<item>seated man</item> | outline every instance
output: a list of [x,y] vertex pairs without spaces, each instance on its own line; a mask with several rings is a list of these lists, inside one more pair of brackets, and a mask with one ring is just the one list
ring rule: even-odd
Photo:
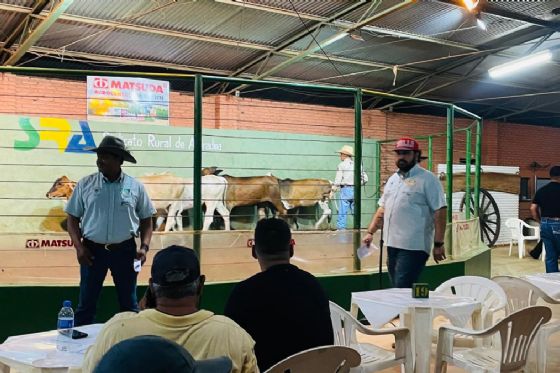
[[294,253],[293,244],[289,227],[285,221],[272,218],[260,220],[255,230],[255,244],[252,249],[252,254],[259,262],[262,272],[236,285],[231,294],[226,305],[225,314],[244,328],[256,341],[255,350],[260,370],[264,371],[283,359],[296,353],[314,347],[333,344],[334,340],[329,308],[329,301],[317,279],[312,275],[289,263]]
[[[103,355],[114,345],[123,340],[141,335],[157,335],[173,341],[186,348],[195,359],[199,360],[225,356],[231,359],[233,367],[232,372],[258,372],[254,349],[254,341],[241,327],[227,317],[215,315],[211,311],[197,309],[205,278],[200,272],[200,265],[195,253],[190,249],[179,246],[171,246],[157,253],[153,260],[149,285],[155,300],[155,309],[144,309],[139,313],[126,312],[115,315],[103,327],[94,345],[87,351],[83,366],[83,372],[91,372]],[[150,354],[150,351],[138,351],[138,354]]]

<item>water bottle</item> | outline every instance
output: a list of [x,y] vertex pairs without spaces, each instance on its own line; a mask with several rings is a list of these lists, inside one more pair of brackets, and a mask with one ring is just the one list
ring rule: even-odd
[[66,342],[71,339],[73,330],[74,322],[74,313],[72,308],[72,304],[70,300],[66,300],[63,302],[63,306],[58,314],[57,328],[59,335],[57,339],[57,349],[63,351],[68,351],[68,346]]

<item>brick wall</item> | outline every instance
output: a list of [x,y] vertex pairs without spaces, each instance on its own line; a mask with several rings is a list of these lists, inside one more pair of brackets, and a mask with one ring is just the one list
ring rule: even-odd
[[[203,124],[205,128],[255,130],[353,137],[354,121],[354,111],[350,109],[227,96],[212,96],[203,99]],[[0,77],[0,113],[40,116],[59,116],[75,119],[86,117],[86,91],[85,82],[24,76],[2,73]],[[522,177],[533,177],[533,171],[528,165],[534,161],[543,164],[560,164],[560,128],[554,128],[485,121],[482,150],[482,163],[490,165],[520,166]],[[446,119],[442,117],[381,112],[374,110],[363,111],[363,133],[365,138],[390,139],[402,136],[421,136],[446,131]],[[171,96],[170,123],[175,126],[193,126],[193,94],[172,91]],[[445,163],[445,136],[434,139],[434,170],[438,163]],[[455,135],[454,163],[464,157],[465,141],[464,132]],[[464,119],[456,119],[456,127],[467,127],[472,122]],[[385,155],[387,170],[394,167],[392,157]],[[548,170],[536,170],[536,177],[548,177]],[[525,204],[521,203],[522,216],[527,216]],[[471,148],[474,155],[476,139],[473,135]],[[422,147],[427,150],[427,141],[421,141]],[[390,153],[390,145],[384,147],[384,152]]]

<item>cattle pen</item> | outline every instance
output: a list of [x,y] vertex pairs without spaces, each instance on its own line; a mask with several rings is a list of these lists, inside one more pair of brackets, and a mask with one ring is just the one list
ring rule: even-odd
[[[12,82],[12,90],[3,93],[14,102],[0,113],[2,135],[2,213],[0,217],[1,253],[0,300],[27,296],[53,310],[63,293],[76,299],[79,268],[65,227],[63,207],[76,180],[96,170],[94,158],[84,148],[96,144],[108,133],[121,137],[137,158],[139,164],[122,168],[131,175],[145,178],[155,189],[152,199],[160,203],[158,217],[176,230],[155,232],[148,261],[138,280],[144,287],[149,277],[150,260],[157,251],[171,244],[181,244],[196,249],[209,282],[203,302],[205,306],[220,313],[232,284],[259,271],[247,245],[259,215],[280,215],[293,223],[296,244],[294,264],[319,276],[330,296],[340,304],[349,304],[350,291],[379,288],[379,277],[388,285],[385,271],[378,271],[379,251],[360,260],[357,254],[363,232],[376,208],[385,180],[394,170],[390,147],[399,134],[391,131],[392,114],[369,108],[378,97],[433,107],[438,116],[410,116],[410,135],[420,140],[426,159],[426,168],[434,171],[438,162],[447,164],[446,197],[450,206],[453,187],[453,165],[464,161],[466,168],[466,214],[458,216],[449,208],[446,246],[450,260],[442,265],[428,265],[424,275],[426,282],[436,285],[442,280],[466,273],[489,273],[490,255],[478,236],[479,191],[481,174],[482,118],[452,104],[355,88],[203,75],[13,67],[0,67],[1,78]],[[335,230],[339,196],[325,191],[326,181],[333,181],[338,161],[337,150],[345,144],[354,147],[354,210],[345,230]],[[27,325],[16,324],[1,335],[40,330],[49,320],[41,317]],[[280,186],[310,179],[306,187],[317,194],[292,195]],[[102,298],[100,318],[112,315],[112,287]],[[229,190],[219,191],[208,176],[229,177]],[[37,95],[19,95],[18,85],[36,86]],[[203,176],[201,169],[217,166],[221,173]],[[223,203],[228,212],[215,213],[211,206]],[[361,167],[369,176],[368,184],[361,186]],[[222,215],[227,215],[232,230],[223,229]],[[247,196],[241,193],[255,186],[258,191]],[[131,96],[128,92],[136,89],[149,91]],[[2,312],[13,315],[13,306],[7,306]],[[470,209],[471,192],[474,206]]]

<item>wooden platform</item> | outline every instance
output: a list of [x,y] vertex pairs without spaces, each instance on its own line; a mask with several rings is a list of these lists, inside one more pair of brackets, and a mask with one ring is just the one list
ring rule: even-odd
[[[77,284],[79,279],[79,267],[76,259],[75,250],[71,247],[53,247],[52,245],[70,244],[67,233],[44,234],[22,234],[2,235],[0,250],[2,258],[0,265],[0,284],[35,285]],[[258,272],[259,268],[257,261],[251,255],[251,250],[247,245],[247,240],[254,237],[252,231],[210,231],[202,234],[202,271],[210,282],[232,281],[244,279]],[[341,274],[353,272],[353,231],[305,231],[292,233],[296,243],[293,263],[315,274]],[[154,233],[148,258],[140,274],[139,283],[144,285],[148,280],[153,256],[162,248],[175,244],[192,247],[192,232]],[[370,271],[377,269],[378,256],[377,252],[362,261],[362,269]],[[112,283],[109,275],[106,282]],[[379,242],[378,236],[373,242]]]

